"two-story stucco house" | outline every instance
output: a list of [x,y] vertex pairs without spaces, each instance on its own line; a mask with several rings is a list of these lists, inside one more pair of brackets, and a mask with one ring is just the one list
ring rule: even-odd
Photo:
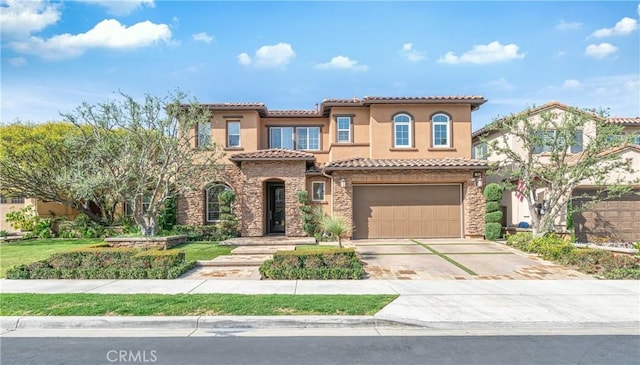
[[[629,174],[625,172],[624,180],[634,188],[633,193],[623,197],[602,201],[585,211],[573,215],[574,230],[579,241],[586,242],[596,237],[607,237],[613,240],[636,241],[640,240],[640,194],[640,187],[637,182],[640,177],[640,137],[636,137],[635,144],[628,145],[606,152],[620,154],[622,158],[631,160],[634,173]],[[510,149],[521,154],[526,153],[521,140],[511,135],[507,135],[505,140],[499,131],[491,130],[491,124],[472,133],[473,143],[473,157],[480,159],[486,159],[491,162],[500,160],[505,157],[487,152],[487,145],[480,140],[482,136],[489,142],[496,140],[505,141]],[[505,215],[503,225],[509,227],[515,227],[521,222],[531,222],[531,216],[527,202],[517,198],[517,192],[514,190],[509,193],[505,193],[501,203]],[[536,108],[526,111],[533,120],[548,112],[561,119],[563,114],[575,110],[564,104],[553,101]],[[640,116],[630,118],[608,118],[604,122],[617,124],[623,126],[623,133],[638,135],[640,131]],[[577,138],[576,143],[568,148],[567,153],[578,156],[582,150],[582,146],[591,140],[596,129],[587,127]],[[586,193],[594,193],[598,185],[591,181],[582,181],[571,195],[576,196]],[[566,229],[566,212],[556,223],[557,228]],[[489,175],[486,182],[500,182],[502,177],[495,175]],[[610,171],[608,180],[612,181],[618,176],[619,172]],[[544,201],[544,189],[541,189],[540,202]],[[534,152],[544,154],[544,150]],[[594,118],[600,118],[595,115],[590,115]]]
[[484,200],[481,187],[487,166],[487,161],[471,159],[471,114],[487,101],[479,96],[438,96],[432,97],[370,97],[347,99],[326,99],[313,110],[269,110],[263,103],[225,103],[203,104],[212,114],[210,122],[200,125],[193,131],[197,144],[205,145],[214,141],[223,146],[226,155],[223,160],[225,167],[219,181],[203,181],[200,190],[180,198],[178,202],[178,220],[180,224],[200,225],[217,223],[220,214],[217,195],[225,189],[231,189],[238,195],[234,210],[239,217],[241,236],[260,236],[271,235],[304,236],[296,192],[307,189],[312,204],[322,206],[326,213],[344,217],[352,227],[351,238],[383,238],[406,237],[456,238],[483,236]]

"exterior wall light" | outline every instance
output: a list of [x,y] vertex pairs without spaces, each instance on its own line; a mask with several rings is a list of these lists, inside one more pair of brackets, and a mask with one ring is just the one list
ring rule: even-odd
[[342,176],[339,180],[341,189],[346,187],[346,179],[343,177]]
[[476,186],[478,187],[482,187],[484,183],[483,178],[483,176],[481,172],[473,172],[473,178]]

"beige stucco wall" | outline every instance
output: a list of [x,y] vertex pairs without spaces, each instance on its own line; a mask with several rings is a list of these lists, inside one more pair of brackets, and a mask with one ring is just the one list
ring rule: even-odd
[[[469,105],[452,105],[442,104],[414,105],[410,104],[402,105],[393,105],[383,104],[370,106],[371,143],[371,158],[380,159],[433,158],[456,157],[471,158],[471,109]],[[393,116],[400,113],[405,113],[412,116],[413,124],[412,134],[413,148],[393,148]],[[449,115],[451,119],[451,138],[453,145],[449,148],[432,148],[432,129],[431,116],[437,113],[444,113]]]
[[4,230],[8,232],[14,232],[18,230],[12,228],[8,222],[6,222],[6,214],[13,211],[16,211],[28,206],[33,206],[38,215],[43,218],[60,217],[68,219],[74,219],[80,212],[72,208],[56,202],[43,202],[33,198],[26,198],[22,204],[8,203],[0,204],[0,230]]

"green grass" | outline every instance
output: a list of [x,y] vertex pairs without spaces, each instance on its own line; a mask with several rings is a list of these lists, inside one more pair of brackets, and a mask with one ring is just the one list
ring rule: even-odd
[[0,277],[4,278],[8,269],[16,265],[25,264],[36,261],[47,259],[51,254],[85,247],[93,245],[103,241],[102,239],[40,239],[38,240],[29,240],[19,241],[12,243],[0,245]]
[[[7,270],[14,266],[25,264],[49,258],[52,254],[90,246],[99,243],[103,242],[103,239],[40,239],[32,240],[18,241],[14,243],[0,245],[0,278],[5,278]],[[185,252],[187,261],[200,260],[210,260],[218,256],[230,254],[233,247],[227,246],[220,246],[214,243],[208,242],[189,242],[172,248],[172,250],[179,250]]]
[[373,315],[397,297],[397,295],[250,295],[228,294],[180,294],[176,295],[144,294],[127,295],[123,294],[1,294],[0,315],[5,316],[187,316],[212,315]]
[[188,242],[174,247],[170,250],[175,250],[184,251],[186,261],[203,260],[211,260],[219,256],[225,255],[229,255],[234,247],[232,246],[221,246],[215,243],[207,242]]

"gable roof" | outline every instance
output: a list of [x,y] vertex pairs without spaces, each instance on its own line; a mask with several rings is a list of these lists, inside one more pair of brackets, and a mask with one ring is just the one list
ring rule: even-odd
[[494,125],[499,121],[504,120],[508,118],[519,117],[527,114],[532,115],[536,115],[552,109],[560,109],[566,112],[571,110],[580,112],[591,118],[598,119],[603,119],[595,113],[593,113],[583,110],[578,109],[556,101],[551,101],[540,106],[527,109],[518,113],[513,114],[507,117],[504,117],[497,120],[489,123],[485,126],[472,133],[472,138],[479,136],[486,133],[495,132]]
[[453,168],[467,168],[488,169],[488,162],[484,160],[477,160],[462,158],[443,158],[421,159],[381,159],[359,158],[351,158],[328,163],[325,167],[325,171],[342,170],[357,170],[380,169],[430,169]]
[[293,160],[314,161],[315,157],[313,154],[301,151],[281,149],[267,149],[263,150],[259,150],[251,152],[233,154],[228,158],[232,161],[263,160]]

